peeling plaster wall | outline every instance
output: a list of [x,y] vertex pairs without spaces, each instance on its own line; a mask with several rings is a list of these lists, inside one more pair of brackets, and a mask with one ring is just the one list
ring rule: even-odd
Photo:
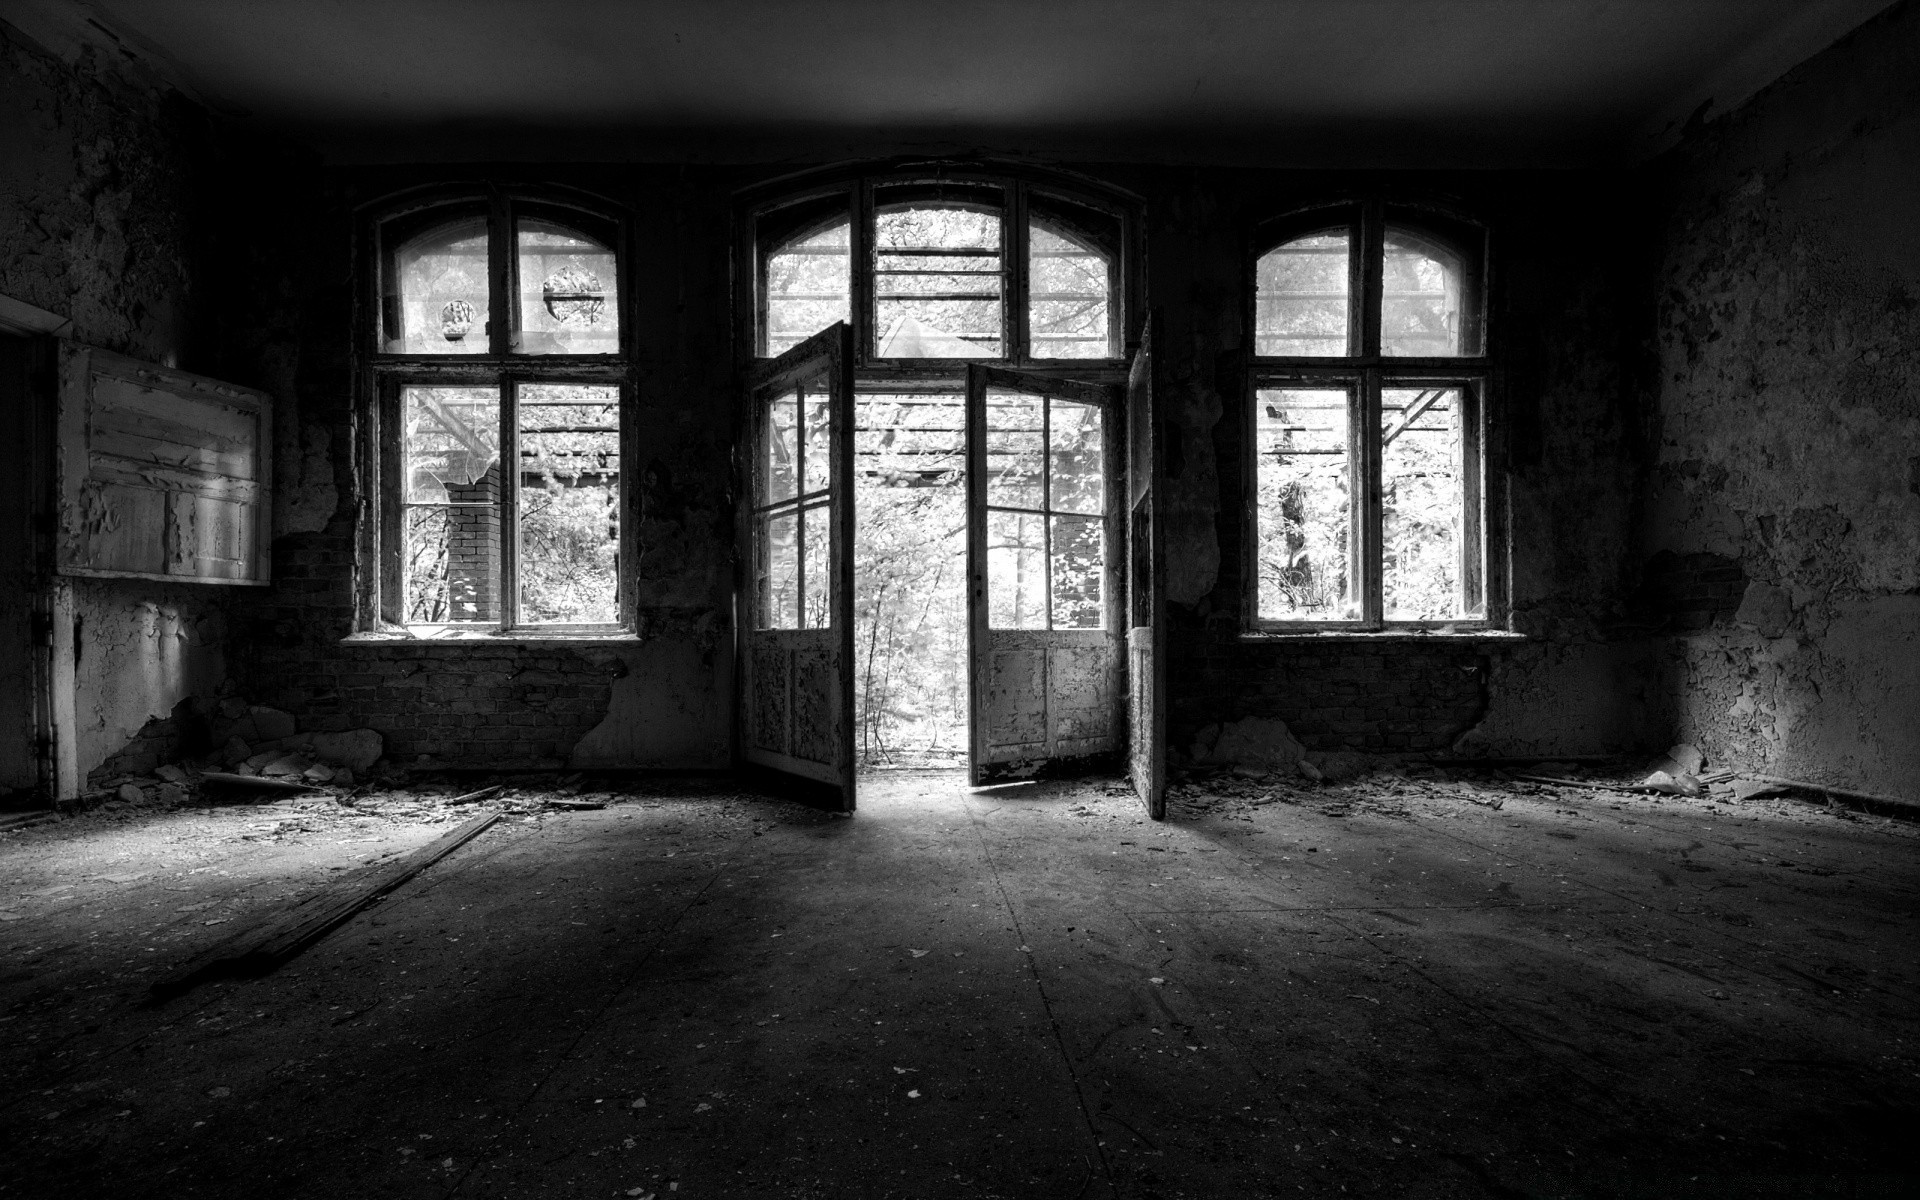
[[[205,279],[209,272],[205,197],[214,161],[210,132],[199,109],[121,65],[84,50],[74,62],[61,61],[0,22],[0,292],[72,319],[73,339],[143,359],[214,373]],[[76,690],[79,766],[83,776],[135,738],[150,719],[167,717],[183,698],[212,692],[224,676],[225,590],[128,581],[84,580],[72,588],[80,646]]]
[[1747,582],[1735,608],[1700,629],[1660,638],[1661,688],[1673,709],[1676,735],[1697,742],[1711,757],[1786,776],[1909,796],[1920,792],[1920,442],[1920,104],[1920,6],[1898,5],[1727,116],[1695,132],[1658,167],[1667,214],[1657,285],[1658,404],[1649,433],[1653,463],[1645,510],[1646,554],[1718,555],[1739,562]]

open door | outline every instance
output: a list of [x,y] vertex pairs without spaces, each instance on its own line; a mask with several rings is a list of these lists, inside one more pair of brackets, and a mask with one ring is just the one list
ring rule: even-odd
[[1068,769],[1111,765],[1120,745],[1119,645],[1122,614],[1110,548],[1117,545],[1113,388],[973,364],[968,373],[969,631],[971,686],[971,779],[975,785]]
[[1127,387],[1128,463],[1128,502],[1127,637],[1129,696],[1129,766],[1133,787],[1153,819],[1164,819],[1166,807],[1167,739],[1163,524],[1159,505],[1163,448],[1154,421],[1151,344],[1152,321],[1150,316],[1131,362]]
[[852,582],[852,333],[839,322],[771,361],[756,366],[749,379],[738,529],[746,578],[737,590],[740,740],[745,763],[780,774],[832,807],[851,812],[855,801]]

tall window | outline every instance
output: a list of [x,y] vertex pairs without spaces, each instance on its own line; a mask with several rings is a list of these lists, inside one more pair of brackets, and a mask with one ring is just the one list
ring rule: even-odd
[[756,355],[771,358],[840,319],[852,322],[866,364],[935,364],[968,359],[1034,364],[1122,359],[1123,214],[1118,207],[1083,197],[1070,198],[1023,182],[977,177],[928,181],[910,177],[851,181],[841,189],[770,207],[753,217],[750,234],[757,272],[753,332]]
[[1488,619],[1485,420],[1489,364],[1483,340],[1482,234],[1471,226],[1377,205],[1319,211],[1274,229],[1254,262],[1251,403],[1251,607],[1256,627],[1377,629],[1475,624]]
[[611,632],[623,628],[623,415],[628,395],[619,225],[602,214],[535,199],[500,196],[487,200],[433,204],[377,221],[373,228],[379,291],[370,367],[377,402],[369,458],[377,463],[380,521],[364,544],[377,561],[378,586],[362,625],[426,635],[528,632]]

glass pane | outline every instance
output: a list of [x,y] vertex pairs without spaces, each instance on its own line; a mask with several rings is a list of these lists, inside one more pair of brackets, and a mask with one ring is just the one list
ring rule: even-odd
[[1047,579],[1045,543],[1045,518],[1035,514],[989,511],[987,515],[989,627],[996,629],[1045,629],[1047,625]]
[[1257,394],[1257,614],[1264,620],[1355,620],[1361,616],[1348,570],[1351,515],[1349,452],[1349,391],[1326,389],[1260,389]]
[[831,624],[830,602],[832,573],[832,552],[830,526],[830,508],[824,504],[805,509],[804,580],[804,605],[801,625],[806,628],[829,628]]
[[883,209],[875,213],[875,259],[876,355],[881,358],[964,358],[999,357],[1002,353],[1003,327],[1000,218],[997,211],[928,205]]
[[790,510],[782,514],[759,518],[757,556],[760,602],[759,609],[760,629],[790,629],[799,627],[799,573],[798,514]]
[[755,498],[756,505],[766,505],[791,499],[796,495],[800,476],[799,411],[797,392],[787,392],[776,396],[768,402],[761,461],[761,494]]
[[1265,356],[1344,356],[1348,354],[1350,233],[1334,230],[1296,239],[1265,253],[1257,263],[1256,284],[1255,354]]
[[475,216],[420,234],[397,249],[389,284],[398,293],[387,297],[385,352],[412,354],[484,354],[489,352],[487,325],[489,319],[488,236],[485,217]]
[[1400,356],[1457,356],[1461,354],[1461,263],[1458,254],[1401,230],[1387,229],[1385,244],[1382,327],[1382,354]]
[[1053,516],[1051,556],[1052,629],[1095,629],[1103,626],[1104,521],[1097,517]]
[[1390,620],[1447,620],[1465,616],[1462,582],[1460,576],[1463,505],[1461,398],[1458,389],[1384,389],[1382,395],[1382,531],[1384,615]]
[[1087,244],[1034,222],[1029,225],[1029,315],[1032,355],[1037,358],[1063,359],[1112,357],[1113,351],[1110,330],[1110,257]]
[[850,320],[850,222],[843,219],[820,231],[792,239],[767,257],[764,277],[766,324],[762,354],[774,357],[837,321]]
[[620,456],[618,388],[605,386],[523,385],[518,392],[519,459],[520,621],[528,624],[551,623],[613,624],[619,620],[618,580]]
[[520,327],[516,351],[531,354],[610,354],[618,352],[618,280],[615,253],[596,241],[560,225],[523,218],[517,229]]
[[407,503],[497,503],[501,494],[497,468],[500,425],[500,400],[497,388],[405,387],[402,392],[403,448]]
[[819,383],[804,391],[805,416],[804,431],[805,442],[802,485],[803,494],[825,491],[831,487],[831,451],[832,433],[830,399]]
[[500,618],[500,510],[497,505],[411,505],[406,508],[404,581],[406,621],[412,624],[496,623]]
[[1040,509],[1043,505],[1043,484],[1041,473],[1045,464],[1043,397],[1016,392],[993,390],[986,396],[986,502],[989,506]]
[[1049,428],[1050,511],[1059,512],[1097,514],[1104,512],[1103,411],[1097,406],[1052,399],[1050,403]]

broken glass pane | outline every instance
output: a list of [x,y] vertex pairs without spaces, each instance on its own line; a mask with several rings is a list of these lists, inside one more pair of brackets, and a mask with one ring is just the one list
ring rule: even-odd
[[772,358],[836,322],[850,320],[850,222],[842,217],[825,228],[790,240],[767,257],[764,281],[766,312],[763,354]]
[[1344,356],[1349,354],[1350,233],[1336,229],[1298,238],[1267,252],[1257,263],[1256,286],[1255,354],[1266,356]]
[[1355,620],[1361,616],[1349,573],[1351,514],[1348,422],[1350,393],[1344,388],[1259,389],[1256,396],[1257,501],[1255,511],[1258,571],[1258,617],[1270,620]]
[[994,629],[1047,629],[1048,574],[1045,541],[1045,518],[1037,514],[988,511],[988,625]]
[[500,401],[497,388],[406,387],[401,395],[404,526],[404,609],[409,623],[493,622],[499,619],[501,484],[499,465]]
[[487,328],[489,317],[488,234],[485,217],[474,216],[422,233],[397,249],[388,286],[394,290],[385,299],[383,352],[410,354],[487,354],[490,349]]
[[517,231],[520,325],[515,350],[530,354],[611,354],[619,351],[617,262],[613,251],[587,236],[548,221],[521,219]]
[[761,482],[762,492],[757,502],[762,505],[789,500],[796,496],[800,477],[799,408],[797,392],[790,391],[778,395],[768,402],[761,467],[763,474]]
[[811,494],[828,490],[832,485],[832,459],[831,455],[832,433],[830,401],[822,379],[803,391],[805,410],[804,433],[805,442],[803,463],[802,494]]
[[1460,256],[1439,244],[1391,227],[1386,232],[1381,340],[1383,354],[1398,356],[1457,356],[1463,353],[1461,334],[1462,273]]
[[1049,430],[1050,510],[1056,512],[1098,514],[1104,511],[1105,476],[1103,457],[1103,411],[1097,406],[1054,399],[1050,399]]
[[1460,570],[1464,504],[1460,391],[1450,388],[1382,390],[1382,578],[1384,613],[1387,620],[1448,620],[1465,616]]
[[1051,629],[1097,629],[1103,625],[1104,521],[1099,517],[1053,516],[1050,560],[1052,599]]
[[517,396],[520,465],[519,512],[520,622],[529,624],[560,623],[612,624],[619,620],[618,577],[620,469],[619,394],[616,387],[575,385],[522,385]]
[[831,626],[831,610],[832,550],[830,528],[830,506],[822,504],[807,508],[804,512],[804,600],[801,626],[805,628],[827,628]]
[[884,208],[875,213],[874,277],[877,358],[990,358],[1002,355],[1003,328],[1000,217],[997,211],[950,205],[915,205]]
[[994,390],[986,396],[986,441],[987,505],[999,507],[1039,509],[1043,506],[1043,472],[1045,464],[1043,397],[1018,392]]
[[799,627],[799,570],[798,513],[789,510],[782,514],[762,517],[759,522],[757,556],[760,590],[759,627],[765,629],[791,629]]
[[1087,243],[1035,222],[1029,224],[1029,312],[1032,353],[1035,358],[1054,359],[1106,358],[1114,355],[1110,330],[1110,257]]

